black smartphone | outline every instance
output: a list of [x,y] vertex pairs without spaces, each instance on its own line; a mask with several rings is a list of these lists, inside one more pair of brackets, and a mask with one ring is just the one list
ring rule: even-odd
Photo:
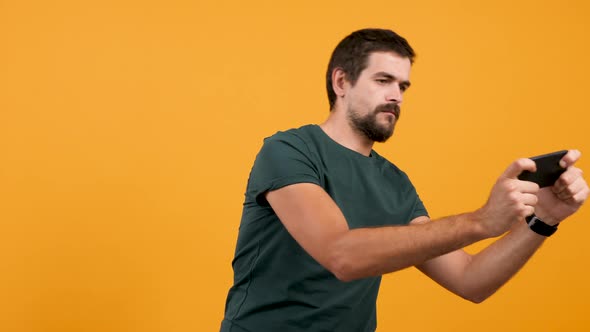
[[559,151],[529,158],[536,162],[537,172],[523,171],[517,178],[524,181],[529,181],[537,183],[541,188],[543,187],[552,186],[566,169],[563,168],[559,165],[559,161],[564,157],[568,150]]

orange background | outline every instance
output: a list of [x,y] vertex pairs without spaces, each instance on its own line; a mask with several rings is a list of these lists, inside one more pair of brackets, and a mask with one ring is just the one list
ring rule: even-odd
[[[590,151],[588,103],[590,8],[588,1],[395,1],[298,1],[291,4],[271,1],[0,1],[0,331],[58,332],[81,331],[218,331],[232,274],[231,265],[247,176],[263,138],[281,130],[322,121],[329,113],[323,78],[330,53],[339,40],[352,31],[364,27],[389,27],[407,37],[419,55],[412,74],[413,85],[404,100],[403,116],[391,141],[375,148],[409,174],[434,218],[481,207],[495,179],[512,160],[565,148],[577,148],[587,155],[578,164],[588,171]],[[569,220],[512,281],[485,303],[476,306],[450,294],[413,269],[385,276],[379,301],[379,331],[589,331],[587,302],[590,297],[589,268],[590,209],[584,208]],[[473,252],[483,247],[480,243],[468,249]]]

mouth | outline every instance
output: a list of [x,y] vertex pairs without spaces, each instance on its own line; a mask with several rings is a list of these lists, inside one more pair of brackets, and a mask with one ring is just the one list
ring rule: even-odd
[[396,118],[394,119],[399,119],[399,113],[397,111],[393,110],[384,110],[386,111],[382,111],[382,113],[390,114],[394,116]]
[[388,105],[383,105],[379,107],[378,107],[380,111],[384,113],[388,113],[394,115],[396,119],[399,119],[400,111],[400,109],[398,105],[394,104],[386,104]]
[[384,113],[388,113],[393,115],[397,118],[399,117],[399,113],[394,110],[386,110],[388,111],[383,111]]

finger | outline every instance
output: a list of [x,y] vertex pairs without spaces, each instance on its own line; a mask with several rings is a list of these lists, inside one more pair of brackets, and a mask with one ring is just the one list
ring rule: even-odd
[[534,206],[527,205],[524,210],[525,212],[523,218],[527,216],[530,216],[534,214],[535,210]]
[[502,177],[515,179],[520,174],[524,171],[536,172],[536,166],[535,162],[530,159],[524,158],[520,158],[509,165],[502,175]]
[[567,200],[583,190],[586,186],[585,182],[582,178],[578,178],[578,180],[571,184],[566,188],[560,192],[555,194],[557,197],[562,200]]
[[567,203],[574,205],[582,205],[587,199],[590,193],[590,188],[589,190],[587,186],[586,188],[579,192],[575,195],[567,200]]
[[518,190],[522,192],[523,193],[537,194],[540,189],[539,185],[536,183],[530,181],[526,181],[518,180]]
[[588,189],[588,185],[583,177],[577,177],[576,180],[561,191],[555,194],[557,197],[563,200],[566,200],[578,194],[578,193]]
[[538,200],[538,199],[537,195],[533,194],[525,193],[521,195],[521,201],[524,205],[533,207],[537,204]]
[[572,150],[568,150],[568,151],[564,157],[560,160],[560,166],[563,168],[567,168],[573,165],[581,156],[581,152],[578,150],[574,149]]
[[567,169],[557,180],[552,187],[552,191],[557,194],[565,190],[569,185],[573,183],[579,178],[583,178],[583,172],[581,169],[572,166]]

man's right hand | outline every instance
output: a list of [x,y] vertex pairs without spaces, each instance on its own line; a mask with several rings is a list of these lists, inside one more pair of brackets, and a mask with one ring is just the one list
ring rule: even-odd
[[539,188],[537,184],[532,182],[519,180],[517,176],[525,170],[533,172],[536,171],[536,163],[530,159],[522,158],[512,163],[498,179],[492,189],[488,200],[484,206],[475,212],[478,220],[486,233],[491,237],[495,237],[503,234],[509,230],[514,223],[534,213],[534,208],[538,200],[537,195]]

